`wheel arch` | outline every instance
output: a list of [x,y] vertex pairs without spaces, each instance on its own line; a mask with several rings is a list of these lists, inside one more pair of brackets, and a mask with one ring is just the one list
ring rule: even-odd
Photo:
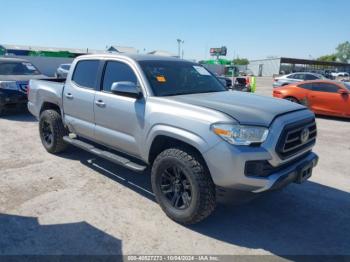
[[41,115],[43,111],[48,110],[53,110],[57,112],[61,115],[61,117],[63,116],[61,108],[58,104],[51,102],[43,102],[40,108],[39,116]]
[[288,100],[290,99],[293,99],[297,101],[297,103],[299,103],[300,105],[301,101],[298,97],[291,95],[287,95],[282,98]]
[[148,142],[146,157],[148,163],[152,164],[155,158],[159,153],[168,148],[173,147],[185,147],[190,149],[199,154],[201,158],[203,158],[202,153],[206,151],[210,147],[203,138],[195,134],[185,130],[173,127],[167,127],[169,126],[162,127],[158,126],[152,133],[147,140]]

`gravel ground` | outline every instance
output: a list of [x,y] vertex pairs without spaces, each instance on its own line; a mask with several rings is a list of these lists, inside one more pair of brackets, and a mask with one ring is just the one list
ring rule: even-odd
[[[320,161],[310,180],[302,185],[293,184],[281,191],[258,195],[236,192],[231,195],[231,203],[220,204],[214,214],[203,222],[194,226],[185,227],[175,223],[167,218],[155,201],[151,190],[149,173],[137,174],[100,159],[80,150],[72,148],[63,155],[56,156],[46,153],[39,140],[37,122],[28,114],[14,114],[0,118],[0,212],[0,254],[125,254],[232,254],[243,255],[272,254],[280,258],[290,255],[311,254],[350,254],[350,170],[347,165],[350,160],[350,121],[331,118],[317,118],[319,136],[315,151],[320,155]],[[258,78],[257,93],[271,96],[271,78]]]

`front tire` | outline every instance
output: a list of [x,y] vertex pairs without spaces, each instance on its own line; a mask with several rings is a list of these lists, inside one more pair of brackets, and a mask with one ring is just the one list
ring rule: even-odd
[[214,210],[216,205],[215,192],[215,186],[211,178],[208,170],[202,160],[197,153],[189,149],[181,148],[171,148],[165,150],[157,156],[153,164],[151,178],[153,191],[159,204],[168,217],[177,222],[184,224],[194,224],[199,222],[209,216]]
[[43,145],[48,152],[53,154],[57,154],[62,152],[66,149],[68,145],[62,138],[68,134],[66,129],[63,124],[61,116],[57,111],[51,110],[46,110],[40,115],[39,124],[39,131],[41,140]]

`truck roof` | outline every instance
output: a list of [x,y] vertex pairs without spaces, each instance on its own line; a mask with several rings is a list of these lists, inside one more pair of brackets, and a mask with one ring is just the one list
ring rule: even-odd
[[111,54],[108,53],[104,54],[98,54],[84,55],[77,57],[80,58],[100,58],[104,57],[117,58],[129,58],[136,61],[184,61],[184,60],[174,57],[162,56],[152,55],[127,53],[117,54]]

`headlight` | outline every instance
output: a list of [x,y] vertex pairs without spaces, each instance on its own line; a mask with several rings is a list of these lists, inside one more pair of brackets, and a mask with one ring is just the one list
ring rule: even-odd
[[0,81],[0,87],[1,89],[14,90],[18,90],[18,89],[17,85],[15,81]]
[[264,127],[254,126],[248,126],[236,124],[213,124],[212,127],[212,131],[223,139],[231,144],[238,145],[249,145],[253,143],[261,143],[265,141],[268,135],[268,129]]

